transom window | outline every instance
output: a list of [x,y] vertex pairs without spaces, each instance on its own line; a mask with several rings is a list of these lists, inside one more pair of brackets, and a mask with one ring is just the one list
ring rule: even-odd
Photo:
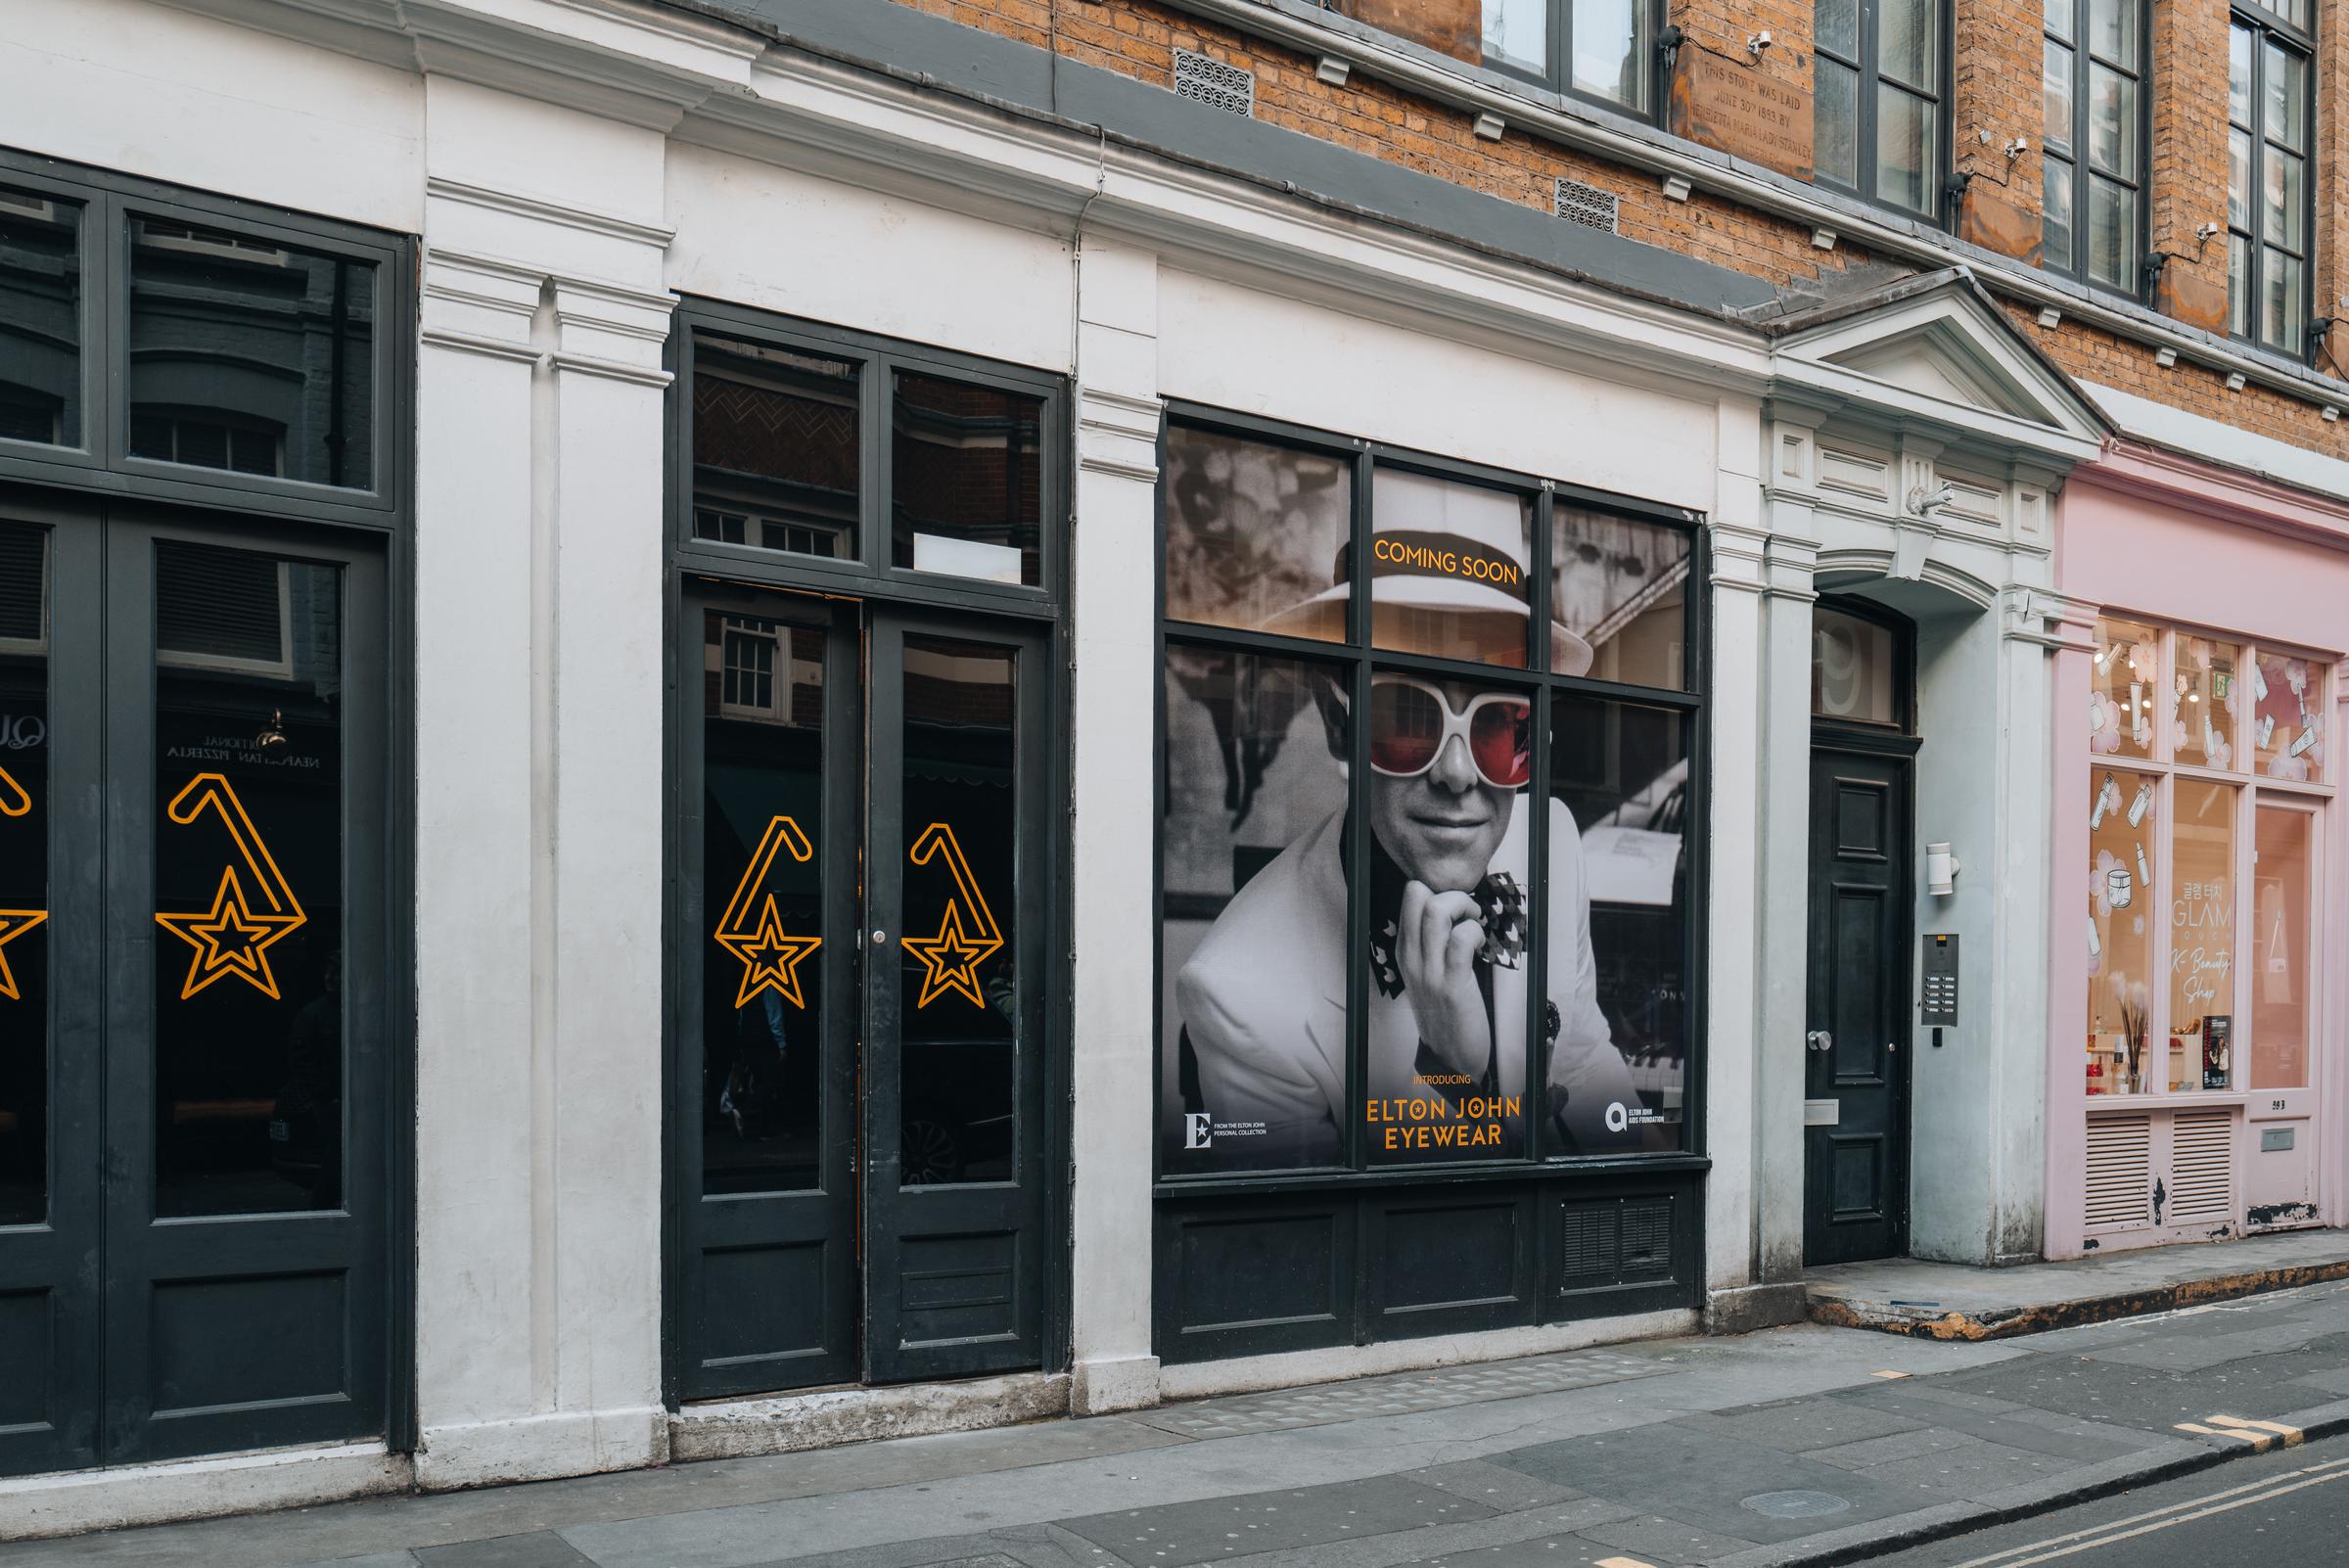
[[1942,113],[1944,91],[1943,16],[1935,0],[1816,0],[1814,177],[1820,182],[1938,222],[1945,141]]
[[1652,112],[1655,49],[1655,6],[1652,0],[1483,0],[1483,42],[1486,65],[1645,115]]
[[2131,296],[2139,294],[2145,174],[2143,88],[2145,38],[2143,0],[2046,0],[2044,16],[2044,253],[2047,265]]
[[2230,33],[2230,170],[2228,203],[2230,332],[2300,358],[2308,353],[2309,237],[2313,227],[2313,196],[2308,158],[2313,136],[2310,21],[2311,0],[2280,0],[2276,9],[2244,8],[2234,11]]
[[2089,1095],[2159,1095],[2307,1087],[2318,1018],[2313,998],[2316,922],[2324,907],[2324,832],[2337,765],[2329,756],[2327,664],[2292,651],[2119,619],[2098,622],[2088,713],[2090,766],[2086,799],[2089,982],[2085,1073]]

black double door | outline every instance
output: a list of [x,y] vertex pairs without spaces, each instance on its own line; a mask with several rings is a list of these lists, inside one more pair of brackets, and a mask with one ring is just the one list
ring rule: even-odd
[[1045,979],[1053,851],[1045,812],[1050,699],[1044,632],[1014,623],[910,614],[862,603],[705,586],[684,603],[681,670],[678,997],[672,1129],[681,1244],[672,1326],[679,1397],[706,1398],[824,1385],[961,1376],[1038,1366],[1043,1336]]
[[1823,1265],[1901,1255],[1907,1247],[1910,1057],[1911,777],[1913,741],[1849,736],[1840,750],[1824,729],[1812,759],[1806,1058],[1805,1262]]
[[0,1473],[23,1473],[377,1435],[386,1422],[386,601],[382,557],[290,533],[217,529],[129,508],[62,510],[0,496]]

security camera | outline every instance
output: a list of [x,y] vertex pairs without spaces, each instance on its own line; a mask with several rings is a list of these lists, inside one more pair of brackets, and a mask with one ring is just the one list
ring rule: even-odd
[[1772,33],[1769,29],[1762,29],[1749,36],[1746,46],[1751,56],[1758,60],[1762,53],[1771,47],[1773,41]]

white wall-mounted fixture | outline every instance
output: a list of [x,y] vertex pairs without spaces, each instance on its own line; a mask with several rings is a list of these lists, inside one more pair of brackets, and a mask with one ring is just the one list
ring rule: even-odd
[[2341,416],[2339,406],[2326,404],[2322,408],[2322,418],[2326,422],[2337,422]]
[[2027,137],[2015,137],[2004,144],[2004,155],[2010,161],[2029,150],[2030,145]]
[[1758,61],[1763,52],[1772,47],[1773,40],[1771,31],[1766,28],[1749,35],[1746,46],[1750,55]]
[[2061,312],[2053,307],[2043,307],[2038,314],[2038,324],[2045,328],[2052,328],[2059,324],[2061,317]]
[[2197,240],[2205,242],[2217,236],[2222,230],[2222,225],[2215,221],[2205,221],[2197,226],[2195,233]]
[[1931,897],[1944,898],[1954,895],[1954,878],[1962,868],[1952,851],[1952,845],[1947,842],[1934,842],[1926,845],[1926,870],[1927,892]]
[[2226,384],[2227,388],[2230,392],[2242,392],[2246,385],[2246,378],[2243,372],[2237,371],[2229,374]]
[[1323,55],[1318,60],[1315,70],[1316,79],[1335,87],[1344,87],[1350,77],[1351,64],[1348,60],[1332,55]]
[[2157,365],[2163,368],[2174,367],[2178,360],[2178,352],[2174,346],[2163,346],[2157,349],[2155,356]]
[[1839,237],[1835,230],[1822,227],[1815,227],[1812,234],[1812,243],[1814,247],[1822,251],[1834,251]]
[[1501,116],[1490,112],[1480,112],[1475,118],[1473,129],[1476,136],[1483,139],[1497,141],[1502,138],[1506,123]]
[[1684,176],[1674,174],[1668,174],[1662,177],[1662,189],[1668,199],[1677,202],[1687,202],[1692,194],[1692,185],[1689,179]]

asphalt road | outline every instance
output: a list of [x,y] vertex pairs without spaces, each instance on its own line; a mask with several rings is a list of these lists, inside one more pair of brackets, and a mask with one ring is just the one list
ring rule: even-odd
[[2061,1564],[2063,1568],[2209,1568],[2246,1564],[2255,1568],[2300,1568],[2314,1564],[2349,1563],[2349,1435],[2234,1461],[2204,1472],[1870,1561],[1888,1568],[2030,1568],[2039,1564]]

